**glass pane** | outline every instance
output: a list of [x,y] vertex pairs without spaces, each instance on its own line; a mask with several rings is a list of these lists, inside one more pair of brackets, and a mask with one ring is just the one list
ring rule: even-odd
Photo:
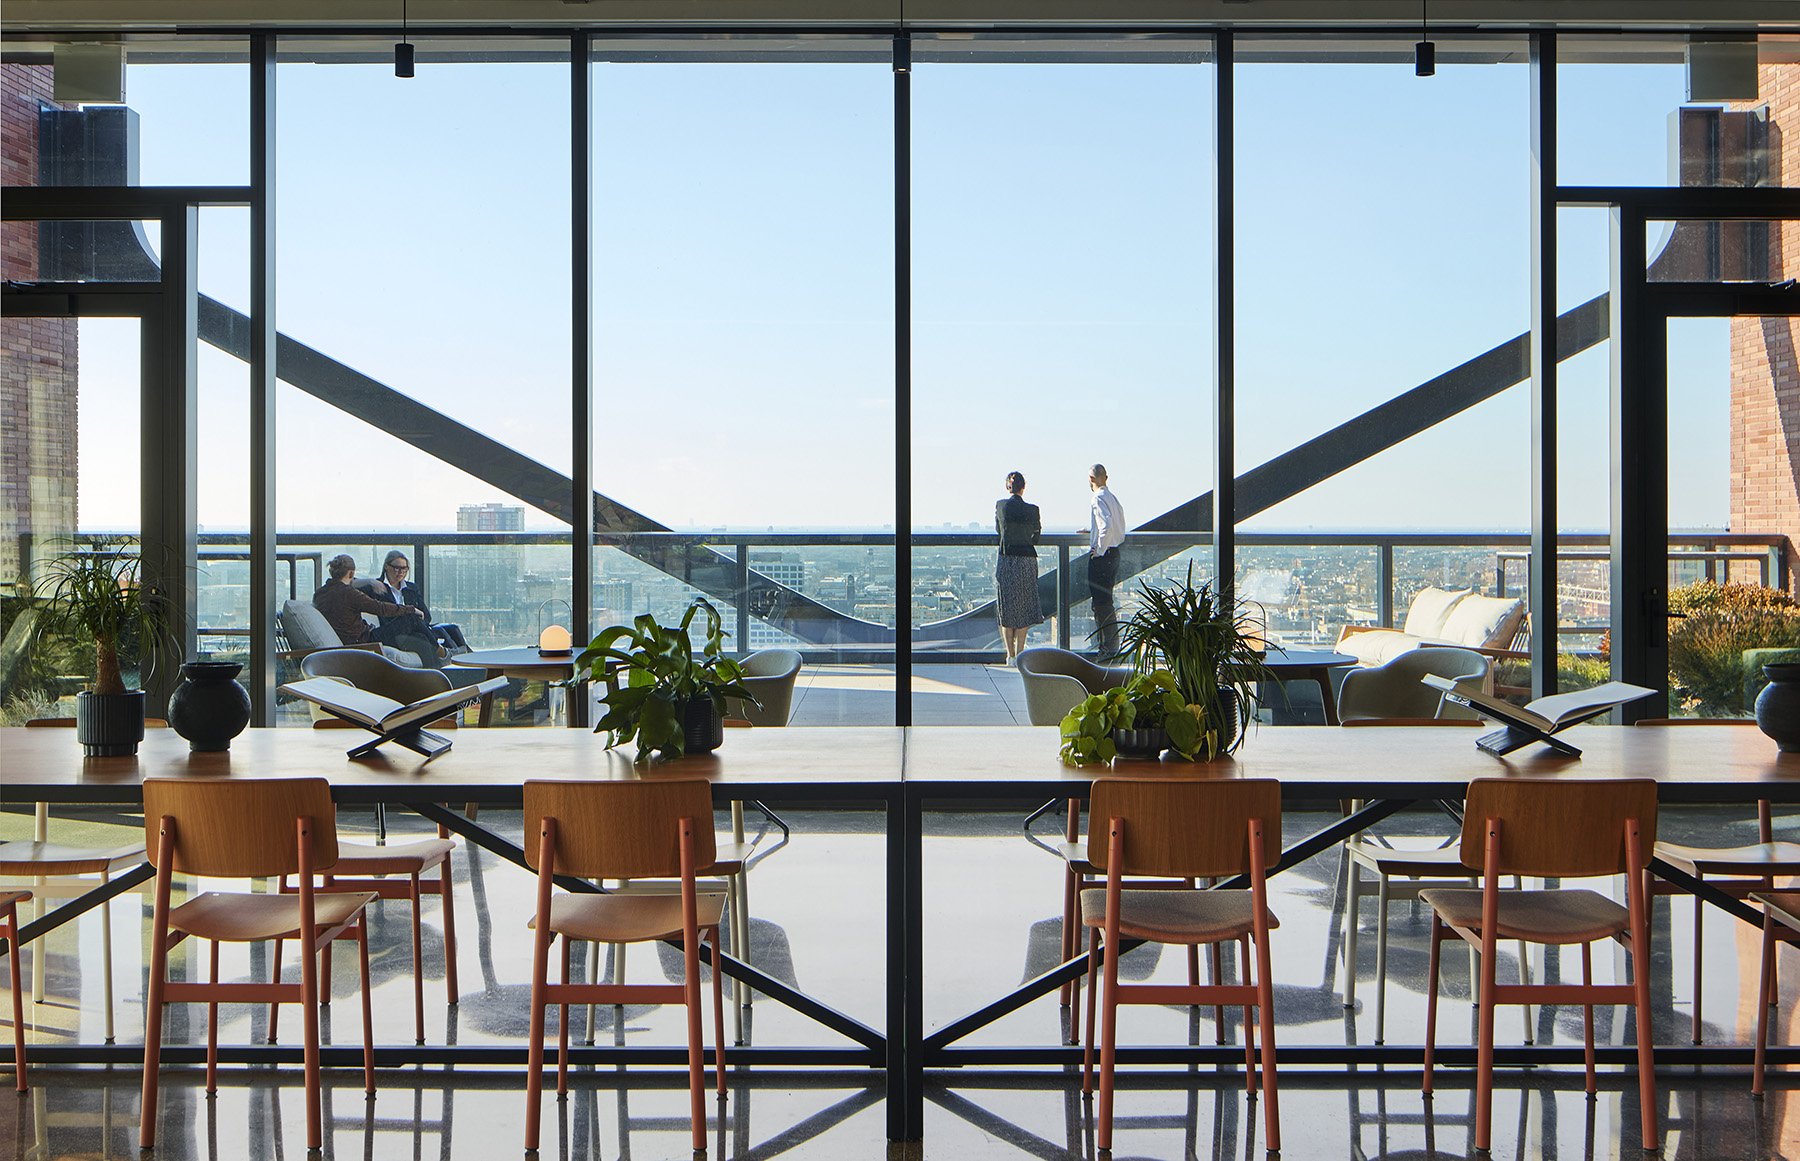
[[593,69],[596,155],[606,176],[596,183],[595,378],[597,628],[647,612],[670,624],[696,596],[718,608],[734,655],[767,648],[799,649],[808,661],[790,721],[800,724],[876,724],[894,721],[893,652],[896,598],[893,547],[893,85],[886,40],[692,37],[598,45]]
[[[1529,525],[1528,287],[1529,222],[1524,186],[1529,95],[1525,44],[1514,37],[1439,39],[1436,76],[1414,75],[1411,40],[1272,38],[1243,44],[1238,78],[1237,433],[1241,587],[1264,594],[1275,641],[1291,648],[1340,649],[1371,665],[1383,659],[1381,635],[1344,632],[1350,626],[1389,627],[1444,641],[1431,617],[1408,618],[1415,598],[1429,588],[1466,591],[1506,606],[1519,595],[1501,590],[1500,551],[1519,549]],[[1516,605],[1492,623],[1471,621],[1453,643],[1505,647],[1523,609]],[[1330,172],[1329,189],[1296,175],[1293,158],[1306,158],[1307,173]]]
[[91,54],[105,55],[105,45],[84,45],[92,64],[68,64],[68,45],[20,41],[7,44],[4,93],[9,155],[16,149],[22,164],[6,166],[5,185],[242,185],[248,183],[249,96],[248,41],[243,38],[175,38],[126,35],[115,46],[123,51],[124,100],[97,100],[86,86],[75,95],[57,99],[57,52],[64,52],[65,85],[106,83],[108,65]]
[[1800,178],[1793,165],[1782,163],[1783,144],[1800,126],[1800,37],[1766,35],[1754,42],[1706,42],[1698,33],[1691,39],[1686,35],[1585,37],[1567,34],[1558,39],[1558,179],[1567,186],[1795,186]]
[[[913,96],[913,510],[915,664],[936,683],[914,689],[916,722],[1024,722],[1016,678],[971,667],[1040,643],[1109,654],[1112,639],[1097,632],[1093,593],[1109,593],[1121,618],[1130,616],[1136,584],[1185,573],[1192,548],[1210,527],[1212,458],[1213,80],[1209,42],[1189,38],[915,38]],[[1014,470],[1027,481],[1019,498],[1037,509],[1036,553],[997,551],[996,510]],[[1091,554],[1094,464],[1105,465],[1107,490],[1131,537],[1097,562]],[[1117,580],[1091,586],[1103,569]]]
[[1781,403],[1796,390],[1792,319],[1746,317],[1727,319],[1671,319],[1669,325],[1669,610],[1669,652],[1670,709],[1673,714],[1702,717],[1749,717],[1765,680],[1762,665],[1800,660],[1800,608],[1783,583],[1783,554],[1800,509],[1795,476],[1786,452],[1795,422]]
[[1646,223],[1650,281],[1689,282],[1759,282],[1780,281],[1783,276],[1783,222],[1682,220]]
[[[279,400],[278,518],[284,592],[290,553],[298,595],[310,596],[321,566],[339,553],[351,557],[358,581],[375,581],[390,550],[405,554],[435,622],[461,624],[477,650],[534,642],[546,615],[568,625],[570,412],[568,67],[566,42],[520,42],[515,55],[494,61],[478,46],[418,37],[418,76],[406,81],[393,76],[391,39],[343,38],[281,42],[279,329],[317,354],[284,367]],[[513,534],[461,535],[461,508],[487,505],[506,510]],[[544,691],[515,688],[496,720],[532,722]],[[357,195],[347,202],[341,186],[344,172],[357,173]]]

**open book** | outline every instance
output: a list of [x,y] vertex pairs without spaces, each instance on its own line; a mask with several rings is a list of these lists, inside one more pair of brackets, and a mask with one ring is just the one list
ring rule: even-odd
[[421,727],[505,686],[506,678],[498,677],[473,685],[456,687],[406,705],[330,677],[314,677],[280,686],[280,691],[306,699],[380,736],[350,749],[350,757],[362,756],[389,739],[428,757],[438,755],[452,745],[448,739],[427,732]]
[[1430,674],[1421,676],[1421,682],[1442,691],[1447,699],[1469,707],[1484,717],[1504,723],[1506,728],[1477,739],[1477,746],[1499,756],[1534,741],[1542,741],[1568,756],[1580,757],[1580,750],[1550,736],[1566,728],[1604,714],[1615,707],[1655,693],[1652,689],[1621,682],[1610,682],[1584,690],[1545,696],[1521,707],[1481,692],[1460,689],[1454,680]]

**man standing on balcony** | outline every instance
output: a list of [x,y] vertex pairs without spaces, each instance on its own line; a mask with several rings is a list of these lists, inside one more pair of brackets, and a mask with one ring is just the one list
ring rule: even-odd
[[1120,549],[1126,538],[1126,528],[1122,505],[1107,486],[1107,472],[1103,465],[1096,463],[1090,468],[1089,483],[1093,494],[1090,519],[1090,555],[1088,563],[1088,578],[1093,614],[1102,658],[1111,657],[1118,650],[1118,631],[1113,593],[1119,567]]

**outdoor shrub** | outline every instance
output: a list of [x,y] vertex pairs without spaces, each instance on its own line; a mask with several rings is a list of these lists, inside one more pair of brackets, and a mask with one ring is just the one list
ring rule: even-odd
[[1683,710],[1702,716],[1735,716],[1751,712],[1745,701],[1745,652],[1749,650],[1800,648],[1800,608],[1788,593],[1755,585],[1720,585],[1708,580],[1671,590],[1670,611],[1685,613],[1685,619],[1670,622],[1669,661],[1673,692]]

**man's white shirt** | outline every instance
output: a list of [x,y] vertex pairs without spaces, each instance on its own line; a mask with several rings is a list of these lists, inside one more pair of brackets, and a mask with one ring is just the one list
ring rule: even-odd
[[1090,553],[1100,555],[1125,543],[1127,529],[1121,504],[1105,485],[1093,492],[1091,511],[1090,534]]

